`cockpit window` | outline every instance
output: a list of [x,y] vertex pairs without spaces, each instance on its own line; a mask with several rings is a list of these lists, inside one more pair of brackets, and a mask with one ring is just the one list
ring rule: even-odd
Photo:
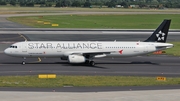
[[10,46],[10,48],[17,48],[17,46]]

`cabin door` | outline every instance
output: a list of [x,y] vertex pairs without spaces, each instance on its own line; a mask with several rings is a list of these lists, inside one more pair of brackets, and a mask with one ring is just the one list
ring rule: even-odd
[[145,46],[144,48],[144,52],[148,52],[148,46]]
[[27,52],[27,44],[28,43],[24,42],[23,41],[22,45],[21,49],[22,47],[22,52]]

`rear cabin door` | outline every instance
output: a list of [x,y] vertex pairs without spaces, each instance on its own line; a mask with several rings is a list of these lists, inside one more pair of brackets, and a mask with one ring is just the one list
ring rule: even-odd
[[148,46],[145,46],[144,48],[144,52],[148,52]]

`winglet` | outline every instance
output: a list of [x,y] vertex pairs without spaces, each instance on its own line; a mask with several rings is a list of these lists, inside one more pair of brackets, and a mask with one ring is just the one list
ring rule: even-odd
[[169,20],[165,19],[153,33],[148,39],[143,42],[160,42],[165,43],[167,38],[170,25],[171,21],[172,20]]

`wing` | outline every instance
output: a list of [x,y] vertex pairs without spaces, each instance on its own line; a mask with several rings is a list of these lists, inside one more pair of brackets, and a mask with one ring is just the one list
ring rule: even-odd
[[65,53],[68,55],[66,56],[74,54],[81,55],[82,55],[89,58],[89,57],[93,58],[104,57],[108,54],[113,53],[111,52],[116,52],[114,51],[74,51],[76,52],[71,52]]

